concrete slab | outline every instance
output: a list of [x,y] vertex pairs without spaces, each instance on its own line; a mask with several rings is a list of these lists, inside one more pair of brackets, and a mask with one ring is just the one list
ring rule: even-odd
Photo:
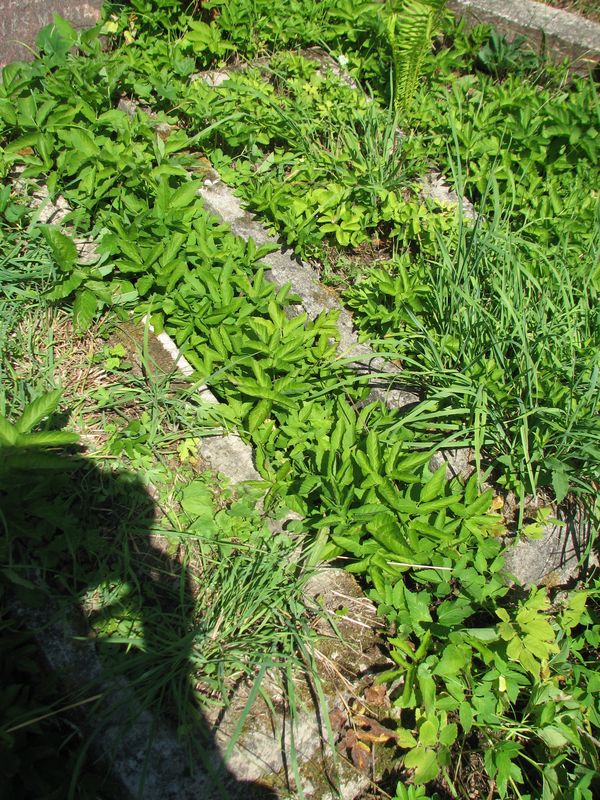
[[600,25],[584,17],[531,0],[449,0],[448,6],[457,16],[461,16],[468,25],[489,24],[505,35],[509,40],[513,40],[518,36],[525,36],[537,51],[542,52],[546,49],[549,56],[554,62],[559,63],[566,58],[572,61],[572,71],[579,74],[586,74],[600,63]]

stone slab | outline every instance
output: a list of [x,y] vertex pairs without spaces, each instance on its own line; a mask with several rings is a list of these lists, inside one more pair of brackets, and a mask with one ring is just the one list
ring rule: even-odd
[[92,640],[82,636],[77,625],[47,599],[42,609],[31,609],[16,603],[12,608],[19,618],[36,637],[49,667],[60,676],[66,689],[74,695],[101,701],[99,708],[88,701],[86,711],[78,715],[77,723],[91,737],[96,755],[109,770],[112,795],[116,800],[229,800],[276,800],[276,793],[254,781],[239,779],[225,764],[205,721],[200,721],[198,733],[206,743],[201,763],[191,770],[188,754],[176,732],[163,722],[159,723],[149,712],[140,710],[139,703],[128,681],[122,678],[107,678],[104,674]]
[[582,506],[578,505],[576,501],[567,501],[558,509],[554,508],[554,514],[543,527],[543,532],[540,538],[529,538],[524,535],[505,551],[506,570],[522,585],[529,586],[543,585],[549,588],[567,588],[584,579],[587,572],[598,565],[598,559],[592,548],[592,544],[597,535],[596,525]]
[[53,15],[57,14],[68,20],[78,29],[93,26],[99,19],[102,0],[0,0],[0,66],[16,60],[29,60],[34,57],[36,35],[40,29],[53,21]]
[[586,74],[600,65],[600,25],[584,17],[531,0],[449,0],[448,7],[458,16],[462,16],[468,25],[485,24],[491,25],[512,41],[518,36],[525,36],[540,53],[546,50],[550,58],[558,64],[567,57],[572,63],[572,71],[579,74]]

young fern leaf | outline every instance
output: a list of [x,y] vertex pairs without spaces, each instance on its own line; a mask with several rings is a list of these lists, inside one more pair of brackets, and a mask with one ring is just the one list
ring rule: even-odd
[[386,23],[386,34],[392,57],[392,77],[393,83],[392,92],[395,109],[404,115],[408,112],[412,103],[421,71],[422,62],[431,45],[432,39],[447,0],[405,0],[400,11],[390,14]]

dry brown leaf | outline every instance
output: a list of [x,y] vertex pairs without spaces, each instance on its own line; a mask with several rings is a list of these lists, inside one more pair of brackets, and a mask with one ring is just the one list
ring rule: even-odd
[[362,742],[358,741],[351,749],[351,756],[354,766],[359,770],[365,772],[369,769],[371,758],[371,752],[369,747]]
[[344,739],[344,745],[349,749],[355,745],[358,740],[354,729],[351,728],[346,731]]
[[393,738],[393,734],[389,733],[379,733],[377,734],[371,731],[356,730],[357,736],[361,742],[367,742],[377,744],[383,744]]
[[386,687],[382,684],[378,684],[366,688],[364,694],[365,700],[370,706],[382,708],[390,708],[390,700],[386,692]]
[[334,708],[330,715],[330,723],[333,730],[339,733],[343,731],[348,725],[348,716],[347,712],[343,710],[338,708]]
[[362,741],[368,741],[378,743],[383,743],[396,738],[396,733],[390,729],[382,725],[377,721],[363,715],[353,715],[352,720],[354,724],[358,727],[356,734]]

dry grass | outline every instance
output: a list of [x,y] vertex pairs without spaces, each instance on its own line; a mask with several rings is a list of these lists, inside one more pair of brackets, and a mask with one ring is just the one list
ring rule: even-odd
[[600,6],[597,0],[542,0],[545,4],[571,12],[579,14],[593,21],[600,22]]

